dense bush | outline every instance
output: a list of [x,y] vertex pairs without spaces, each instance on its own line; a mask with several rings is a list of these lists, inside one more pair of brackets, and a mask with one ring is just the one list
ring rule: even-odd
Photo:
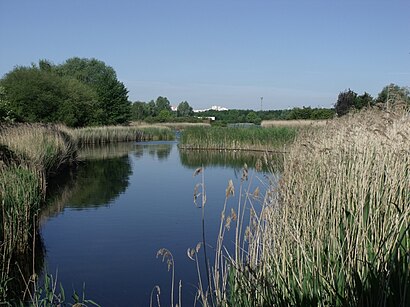
[[0,81],[1,90],[0,95],[0,120],[5,121],[11,117],[17,121],[24,122],[63,123],[69,126],[76,127],[91,125],[125,124],[131,117],[130,103],[128,102],[127,91],[123,83],[119,82],[116,77],[115,71],[104,63],[95,59],[88,59],[72,58],[60,65],[55,65],[42,59],[38,65],[33,65],[29,67],[18,66],[4,76]]

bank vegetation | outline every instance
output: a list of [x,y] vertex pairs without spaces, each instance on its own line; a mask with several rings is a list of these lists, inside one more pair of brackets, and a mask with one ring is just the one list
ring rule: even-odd
[[[410,298],[410,119],[409,112],[372,110],[346,116],[327,124],[326,129],[316,130],[314,134],[299,133],[285,158],[283,171],[278,186],[270,185],[264,197],[259,190],[251,191],[228,184],[226,196],[227,200],[221,216],[221,229],[217,240],[214,265],[211,270],[210,287],[205,286],[201,282],[198,297],[204,305],[243,306],[408,306]],[[230,229],[236,233],[236,247],[234,253],[229,253],[224,249],[223,236]],[[230,209],[229,196],[239,192],[242,200]],[[244,213],[251,210],[249,223],[243,223]],[[244,180],[249,177],[246,169]],[[192,256],[197,251],[189,250]]]

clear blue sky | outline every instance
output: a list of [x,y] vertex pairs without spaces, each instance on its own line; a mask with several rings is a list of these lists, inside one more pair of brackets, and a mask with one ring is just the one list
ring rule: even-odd
[[186,99],[195,109],[218,105],[233,108],[260,109],[260,96],[263,96],[263,109],[282,109],[296,106],[329,107],[333,105],[339,92],[349,88],[361,94],[366,91],[375,96],[387,83],[410,86],[410,0],[338,0],[282,0],[206,0],[162,0],[118,0],[106,1],[100,0],[36,1],[0,0],[0,77],[18,65],[27,66],[43,58],[58,64],[73,56],[99,59],[116,69],[118,79],[128,87],[130,100],[148,101],[161,95],[168,97],[174,106]]

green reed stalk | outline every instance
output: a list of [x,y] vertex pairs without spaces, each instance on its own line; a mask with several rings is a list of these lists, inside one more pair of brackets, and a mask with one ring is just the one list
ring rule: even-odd
[[173,140],[175,136],[171,129],[166,127],[150,127],[128,126],[105,126],[103,127],[90,127],[74,129],[70,131],[73,138],[77,140],[79,144],[101,144],[117,142],[144,141],[155,140]]
[[296,135],[297,129],[288,127],[254,128],[233,128],[211,127],[192,127],[184,130],[181,136],[180,143],[181,148],[191,149],[236,150],[246,150],[269,151],[275,150],[280,151],[285,144],[292,142]]

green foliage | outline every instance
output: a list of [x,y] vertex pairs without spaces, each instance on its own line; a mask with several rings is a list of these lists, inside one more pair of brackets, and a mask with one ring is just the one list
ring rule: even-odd
[[337,101],[335,105],[335,110],[338,116],[342,116],[347,114],[350,110],[354,108],[356,99],[357,97],[357,93],[349,89],[339,94],[338,97]]
[[79,170],[74,185],[71,192],[71,196],[68,201],[71,207],[80,209],[81,210],[85,208],[102,206],[110,203],[121,193],[125,191],[129,184],[129,178],[132,173],[130,161],[127,155],[123,157],[100,160],[89,160],[85,162]]
[[161,112],[161,111],[165,110],[171,112],[171,106],[169,100],[165,97],[160,96],[156,99],[155,104],[155,115],[159,115]]
[[408,87],[401,87],[397,85],[393,84],[384,87],[380,93],[378,95],[376,102],[379,103],[388,105],[388,104],[392,105],[399,104],[409,105],[410,103],[410,92]]
[[130,103],[127,96],[127,90],[123,84],[117,80],[115,71],[104,63],[95,59],[87,59],[73,58],[60,65],[55,65],[46,60],[40,60],[38,66],[34,65],[27,67],[17,67],[5,75],[0,81],[1,90],[0,95],[0,120],[13,119],[24,122],[64,123],[69,126],[78,127],[92,125],[122,124],[129,121],[131,117]]
[[5,96],[5,90],[3,86],[0,86],[0,123],[5,122],[14,122],[15,118],[14,112],[12,110],[8,101]]
[[59,75],[73,78],[90,87],[97,94],[97,102],[95,106],[93,124],[102,125],[107,125],[122,124],[128,122],[131,117],[131,105],[128,99],[128,91],[122,82],[117,80],[116,74],[113,68],[107,65],[103,62],[96,59],[83,59],[75,57],[67,60],[65,63],[56,68]]
[[248,113],[246,117],[246,122],[257,124],[260,124],[261,122],[261,120],[255,112],[252,111]]
[[139,101],[137,101],[131,104],[131,119],[137,121],[141,121],[145,119],[145,118],[149,116],[148,112],[147,105],[146,103]]
[[227,149],[244,150],[258,150],[263,151],[276,150],[280,150],[282,146],[293,141],[297,132],[296,128],[282,127],[259,128],[261,127],[246,128],[202,127],[190,127],[183,130],[180,140],[180,147],[187,149],[218,149],[223,150]]
[[168,119],[171,119],[173,115],[172,114],[169,110],[164,109],[162,110],[161,110],[157,117],[158,121],[161,122],[166,122],[170,120]]
[[197,116],[202,117],[215,117],[216,121],[213,125],[223,126],[234,123],[242,123],[251,122],[257,124],[264,120],[278,120],[301,119],[329,119],[333,118],[335,113],[334,109],[305,107],[301,108],[296,107],[288,110],[273,110],[263,111],[241,110],[231,109],[233,110],[222,111],[210,110],[202,112],[196,113]]
[[193,113],[193,108],[189,105],[187,101],[184,101],[180,103],[177,108],[177,116],[180,117],[184,117],[193,116],[194,112]]
[[354,108],[358,110],[359,110],[366,107],[372,107],[370,106],[374,105],[374,100],[372,96],[366,92],[363,93],[365,94],[357,96],[354,102]]

